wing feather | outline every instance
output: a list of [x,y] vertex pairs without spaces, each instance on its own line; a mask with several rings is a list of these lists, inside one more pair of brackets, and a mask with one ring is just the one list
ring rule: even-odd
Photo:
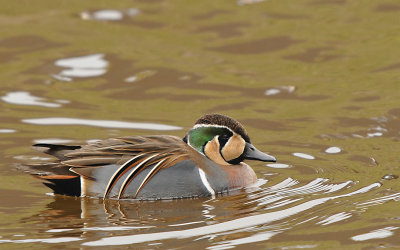
[[[145,164],[153,158],[159,155],[157,153],[156,155],[152,155],[148,157],[143,161],[136,165],[134,169],[132,171],[127,177],[123,183],[120,189],[119,196],[118,194],[118,199],[120,199],[126,188],[129,184],[143,169],[147,167]],[[157,167],[157,164],[156,165]]]
[[113,175],[110,179],[104,193],[104,198],[106,198],[114,186],[120,178],[121,177],[135,164],[136,164],[138,159],[145,154],[140,154],[135,156],[122,165],[121,166]]
[[124,137],[96,141],[82,146],[71,146],[44,144],[36,144],[36,148],[45,153],[50,154],[58,158],[54,163],[43,163],[36,166],[27,166],[31,171],[40,176],[45,173],[50,176],[55,173],[60,176],[60,179],[70,175],[71,178],[80,176],[95,181],[94,173],[98,170],[113,165],[122,165],[114,172],[109,180],[104,194],[104,198],[108,197],[111,191],[121,177],[129,171],[131,171],[129,175],[124,181],[119,192],[119,197],[121,197],[129,184],[141,171],[151,166],[152,168],[140,185],[136,193],[137,194],[160,169],[167,168],[185,159],[189,158],[187,145],[181,138],[173,136],[128,136]]

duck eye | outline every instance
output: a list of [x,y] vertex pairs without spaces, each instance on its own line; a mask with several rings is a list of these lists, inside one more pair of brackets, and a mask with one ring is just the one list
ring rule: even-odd
[[229,139],[230,137],[229,135],[223,134],[222,136],[221,134],[218,138],[219,142],[221,147],[223,147]]

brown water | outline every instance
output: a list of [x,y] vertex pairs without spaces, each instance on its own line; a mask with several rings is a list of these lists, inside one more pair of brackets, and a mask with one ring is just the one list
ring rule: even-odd
[[[32,3],[21,1],[2,1],[0,20],[0,97],[0,248],[14,249],[29,248],[87,248],[103,246],[118,248],[198,248],[202,249],[253,248],[291,249],[296,248],[316,248],[367,249],[400,247],[400,186],[399,182],[400,118],[400,4],[396,1],[303,0],[291,1],[153,1],[43,1]],[[168,134],[183,136],[198,117],[209,112],[218,112],[232,116],[243,123],[258,148],[277,157],[279,166],[249,161],[259,177],[258,186],[227,196],[214,198],[149,202],[109,201],[54,196],[37,180],[14,169],[16,164],[48,160],[45,156],[31,150],[30,145],[36,142],[71,143],[84,143],[90,140],[127,135]]]

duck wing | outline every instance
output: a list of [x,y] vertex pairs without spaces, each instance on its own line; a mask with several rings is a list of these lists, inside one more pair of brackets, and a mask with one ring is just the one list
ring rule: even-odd
[[[53,163],[47,163],[31,164],[26,166],[29,172],[38,177],[47,181],[45,184],[50,187],[57,193],[80,196],[85,192],[79,188],[85,189],[84,183],[95,183],[97,177],[95,173],[100,168],[109,168],[111,171],[101,171],[110,175],[104,194],[105,199],[121,177],[125,175],[125,180],[123,181],[118,194],[118,199],[122,196],[125,190],[133,179],[145,169],[151,167],[151,169],[143,180],[136,192],[135,197],[143,187],[160,169],[172,166],[179,162],[189,159],[188,152],[188,146],[181,138],[173,136],[130,136],[101,140],[81,146],[71,146],[47,144],[35,144],[34,147],[38,150],[56,157],[57,161]],[[77,182],[80,178],[81,182]]]

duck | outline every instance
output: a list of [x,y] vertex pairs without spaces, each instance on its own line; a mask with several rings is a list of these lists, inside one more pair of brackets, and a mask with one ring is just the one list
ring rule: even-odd
[[89,197],[108,199],[127,199],[152,200],[190,198],[214,196],[254,185],[257,181],[257,177],[253,169],[242,161],[247,160],[255,160],[265,162],[276,162],[276,158],[259,150],[251,143],[247,132],[241,123],[228,116],[220,114],[206,114],[199,118],[183,138],[170,135],[127,136],[94,141],[84,145],[63,145],[39,143],[33,145],[34,149],[52,156],[56,159],[50,162],[28,164],[24,165],[26,171],[38,178],[56,194],[72,196]]

